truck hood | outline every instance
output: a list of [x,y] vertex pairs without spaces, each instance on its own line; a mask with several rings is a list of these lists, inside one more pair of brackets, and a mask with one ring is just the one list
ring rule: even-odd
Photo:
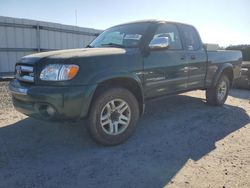
[[31,55],[25,56],[21,59],[21,63],[32,64],[34,64],[42,59],[66,59],[73,58],[92,57],[105,56],[116,55],[120,55],[124,54],[128,52],[128,50],[120,48],[83,48],[79,49],[74,49],[62,50],[46,52],[33,54]]

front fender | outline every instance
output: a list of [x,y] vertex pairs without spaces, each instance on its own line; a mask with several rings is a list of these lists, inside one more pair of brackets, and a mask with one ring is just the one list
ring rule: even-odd
[[119,78],[128,78],[133,80],[136,81],[136,82],[142,91],[142,78],[138,76],[141,75],[135,72],[121,71],[106,71],[99,74],[91,79],[91,83],[94,83],[99,84],[108,80]]
[[[106,71],[99,74],[95,77],[94,76],[92,80],[91,78],[91,82],[96,84],[97,86],[107,81],[111,81],[111,84],[113,80],[118,79],[128,79],[134,83],[132,84],[136,84],[136,87],[130,88],[135,91],[137,91],[135,97],[138,99],[140,111],[141,111],[141,116],[144,112],[144,108],[145,108],[144,102],[144,98],[142,80],[143,80],[142,75],[140,72],[136,72],[120,71]],[[124,85],[124,83],[121,83],[121,85]],[[129,80],[125,80],[127,81]],[[112,84],[111,85],[112,87]]]

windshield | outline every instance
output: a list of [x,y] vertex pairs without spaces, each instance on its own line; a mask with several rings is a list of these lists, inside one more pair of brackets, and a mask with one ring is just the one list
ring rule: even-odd
[[130,48],[134,48],[138,47],[142,37],[146,31],[149,25],[149,23],[133,23],[135,24],[131,24],[116,26],[109,29],[108,29],[98,36],[88,47],[113,47]]

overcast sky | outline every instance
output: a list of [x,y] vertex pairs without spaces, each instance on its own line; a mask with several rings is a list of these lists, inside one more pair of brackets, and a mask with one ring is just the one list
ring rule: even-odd
[[226,46],[232,44],[250,44],[250,0],[209,0],[205,1],[201,0],[67,0],[43,0],[39,1],[33,0],[0,0],[0,15],[5,16],[21,18],[25,18],[37,20],[53,22],[71,25],[76,25],[76,18],[75,13],[77,9],[77,26],[94,28],[99,29],[105,29],[111,26],[125,22],[146,19],[160,19],[188,23],[194,25],[200,32],[203,42],[210,43],[217,43],[222,46]]

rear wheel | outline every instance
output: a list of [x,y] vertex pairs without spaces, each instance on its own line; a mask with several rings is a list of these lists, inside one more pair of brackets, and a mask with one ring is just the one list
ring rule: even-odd
[[104,145],[115,145],[125,141],[134,132],[139,115],[139,108],[138,101],[132,93],[126,89],[122,88],[113,88],[107,90],[96,98],[91,108],[89,116],[89,130],[93,138],[98,142]]
[[226,75],[222,75],[219,80],[215,87],[208,88],[206,91],[206,99],[208,103],[208,104],[216,106],[220,106],[224,104],[227,98],[230,86],[229,80],[227,76]]

